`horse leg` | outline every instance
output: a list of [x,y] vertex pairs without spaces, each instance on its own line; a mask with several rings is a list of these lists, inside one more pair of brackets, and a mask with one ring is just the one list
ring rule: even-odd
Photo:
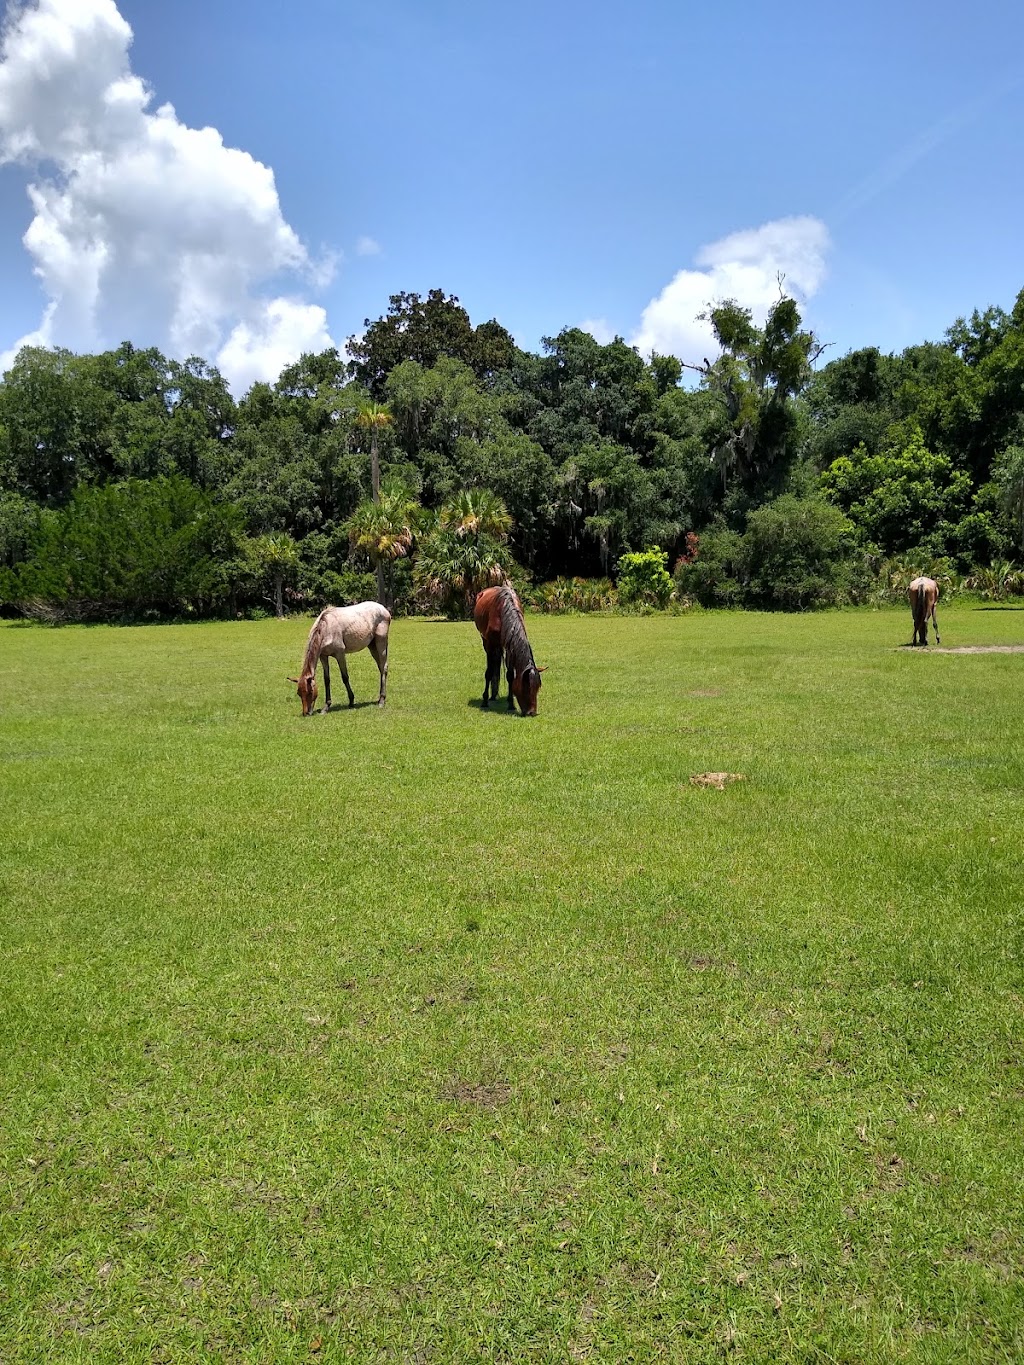
[[484,709],[488,708],[491,693],[496,700],[498,693],[498,687],[494,683],[494,653],[484,641],[485,655],[485,675],[482,705]]
[[329,712],[331,708],[331,692],[329,662],[329,656],[325,654],[321,658],[325,689],[325,703],[322,709],[322,713],[325,714]]
[[386,702],[387,679],[388,669],[388,641],[386,636],[371,641],[369,648],[377,664],[380,675],[380,688],[378,706],[383,707]]
[[512,688],[512,684],[514,675],[514,671],[506,665],[506,679],[508,687],[508,712],[515,712],[515,700]]
[[350,684],[347,666],[347,655],[341,654],[337,660],[340,670],[343,682],[347,691],[350,708],[354,706],[354,694]]
[[937,623],[937,620],[935,604],[933,604],[931,612],[932,621],[935,634],[935,639],[937,644],[941,644]]

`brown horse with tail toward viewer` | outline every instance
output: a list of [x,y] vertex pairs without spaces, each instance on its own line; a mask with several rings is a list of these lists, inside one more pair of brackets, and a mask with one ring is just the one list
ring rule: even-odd
[[390,612],[375,600],[345,607],[327,607],[318,617],[311,628],[299,677],[287,680],[296,683],[304,718],[313,712],[317,696],[316,668],[322,662],[325,690],[324,714],[331,709],[329,660],[332,656],[338,665],[348,696],[350,707],[354,706],[354,695],[348,678],[347,655],[366,648],[377,663],[380,675],[379,707],[385,706],[388,665],[388,634],[391,622]]
[[909,585],[908,593],[913,617],[914,633],[912,644],[927,646],[927,622],[930,614],[934,628],[936,643],[941,643],[936,619],[936,605],[939,594],[938,585],[934,579],[926,577],[917,577]]
[[474,608],[474,622],[481,637],[487,660],[482,705],[487,709],[490,698],[498,699],[502,657],[504,657],[509,688],[508,709],[513,712],[517,701],[524,716],[536,716],[542,669],[537,667],[526,633],[521,605],[513,587],[506,585],[484,589],[477,597]]

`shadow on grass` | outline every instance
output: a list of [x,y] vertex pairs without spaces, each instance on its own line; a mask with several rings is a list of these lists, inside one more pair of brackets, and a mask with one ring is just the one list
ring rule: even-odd
[[[378,702],[374,700],[358,700],[351,706],[347,703],[332,703],[330,710],[326,715],[331,716],[359,709],[370,708],[378,709]],[[318,708],[314,713],[314,717],[323,717],[324,713]]]
[[492,701],[488,707],[484,707],[481,698],[473,698],[467,701],[467,708],[475,709],[485,714],[511,718],[515,717],[524,719],[517,710],[509,710],[504,700]]

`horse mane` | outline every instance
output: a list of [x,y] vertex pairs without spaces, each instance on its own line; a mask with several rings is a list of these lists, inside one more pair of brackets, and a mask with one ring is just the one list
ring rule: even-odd
[[499,602],[502,646],[507,668],[520,677],[529,668],[536,669],[533,653],[527,637],[521,604],[513,588],[507,585],[502,587]]
[[299,678],[315,675],[320,654],[320,650],[325,630],[324,619],[327,613],[332,608],[328,607],[323,610],[314,622],[309,635]]

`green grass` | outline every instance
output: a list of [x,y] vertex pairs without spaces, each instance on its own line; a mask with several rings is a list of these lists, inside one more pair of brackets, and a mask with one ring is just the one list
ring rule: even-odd
[[[1024,751],[1024,655],[896,651],[911,625],[906,611],[785,617],[734,613],[650,618],[528,618],[538,662],[549,664],[536,721],[480,711],[484,656],[471,624],[395,623],[388,703],[302,721],[292,685],[309,623],[300,621],[59,631],[0,625],[0,944],[0,1362],[508,1361],[980,1362],[1024,1357],[1024,983],[1021,966]],[[1024,642],[1024,613],[939,608],[944,644]],[[351,663],[358,701],[376,698],[376,669],[365,653]],[[722,792],[691,787],[689,775],[713,769],[746,775]]]

